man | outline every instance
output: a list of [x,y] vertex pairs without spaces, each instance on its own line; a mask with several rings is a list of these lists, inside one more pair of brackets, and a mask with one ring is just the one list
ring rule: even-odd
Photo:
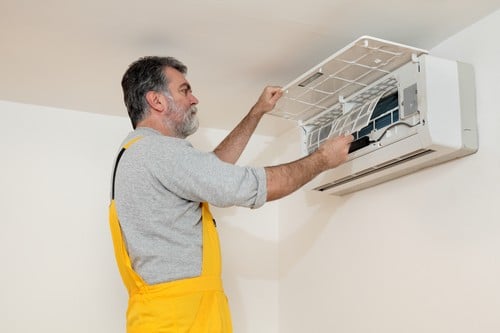
[[207,202],[220,207],[235,205],[254,208],[292,193],[321,172],[339,165],[346,160],[352,136],[344,136],[329,140],[315,152],[300,160],[277,166],[254,168],[233,165],[238,159],[263,115],[273,109],[282,92],[280,87],[266,87],[256,103],[231,133],[210,153],[199,152],[185,138],[198,130],[197,101],[185,76],[188,68],[179,61],[170,57],[145,57],[131,64],[122,79],[125,104],[134,129],[124,141],[116,162],[113,174],[112,201],[110,207],[110,221],[118,266],[130,296],[127,314],[127,329],[128,333],[169,332],[232,332],[231,322],[227,300],[222,289],[219,245],[214,221],[210,214]]

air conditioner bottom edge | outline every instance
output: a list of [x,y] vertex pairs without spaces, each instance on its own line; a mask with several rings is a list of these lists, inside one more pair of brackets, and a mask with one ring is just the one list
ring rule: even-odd
[[[470,149],[464,146],[460,148],[436,145],[437,144],[426,144],[420,140],[420,136],[416,135],[400,141],[391,146],[383,147],[386,154],[392,154],[391,158],[385,158],[383,162],[378,163],[373,159],[375,152],[362,156],[363,161],[350,161],[334,169],[327,171],[306,185],[305,189],[319,191],[328,194],[341,196],[377,185],[415,172],[419,170],[423,169],[474,153],[478,149]],[[412,147],[411,149],[400,150],[401,146]],[[360,168],[356,169],[356,165],[364,165],[364,168]]]

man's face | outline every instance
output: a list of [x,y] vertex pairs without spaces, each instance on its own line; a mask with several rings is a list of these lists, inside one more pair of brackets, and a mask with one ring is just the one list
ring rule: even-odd
[[197,111],[196,105],[198,104],[198,100],[192,93],[191,87],[184,75],[175,69],[167,67],[165,72],[169,80],[168,90],[171,96],[167,96],[169,108],[169,112],[165,120],[171,129],[175,131],[175,136],[177,137],[184,138],[194,133],[198,129],[199,123],[198,119],[196,115]]
[[196,115],[197,109],[195,105],[190,106],[186,109],[176,103],[171,96],[167,96],[168,100],[170,112],[170,116],[166,120],[172,126],[170,126],[175,132],[175,136],[181,138],[185,138],[195,133],[199,126],[199,121]]

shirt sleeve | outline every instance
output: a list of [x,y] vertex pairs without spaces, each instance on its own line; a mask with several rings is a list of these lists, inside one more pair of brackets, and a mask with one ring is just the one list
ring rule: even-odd
[[148,161],[150,170],[165,188],[183,199],[198,202],[208,202],[213,205],[219,207],[238,206],[254,208],[260,207],[266,202],[267,194],[266,174],[263,167],[244,167],[235,165],[222,161],[213,153],[202,152],[194,148],[188,141],[169,137],[163,137],[151,141]]

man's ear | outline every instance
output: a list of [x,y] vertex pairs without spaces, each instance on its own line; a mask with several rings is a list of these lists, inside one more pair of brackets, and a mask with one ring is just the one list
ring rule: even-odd
[[146,94],[146,100],[152,110],[159,112],[162,112],[167,110],[168,108],[168,104],[166,100],[166,97],[162,93],[154,91],[148,91]]

